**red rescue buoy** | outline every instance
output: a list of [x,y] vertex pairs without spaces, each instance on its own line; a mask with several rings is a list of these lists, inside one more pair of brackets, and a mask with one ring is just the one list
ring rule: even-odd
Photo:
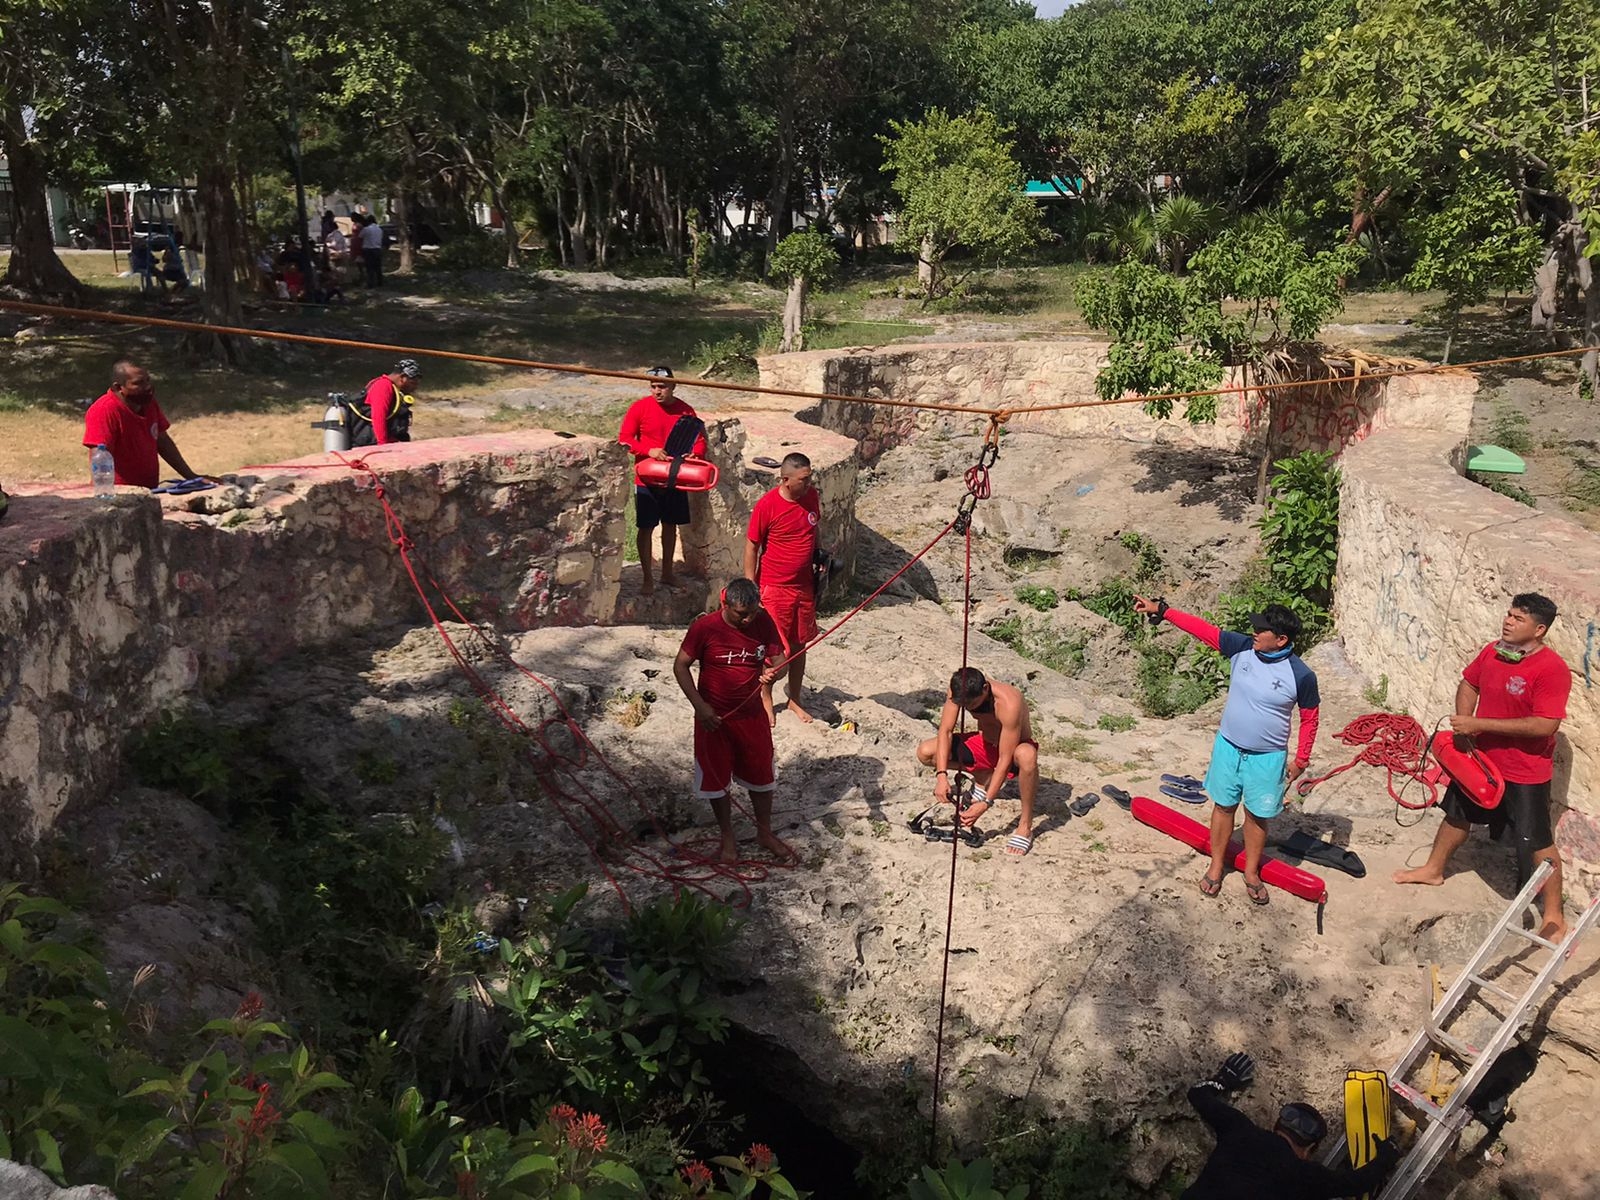
[[671,488],[686,492],[709,491],[717,485],[719,476],[717,467],[706,460],[686,457],[666,460],[644,458],[637,461],[637,472],[639,480],[650,486]]
[[1467,797],[1482,808],[1492,809],[1498,806],[1503,798],[1505,783],[1491,763],[1473,747],[1464,750],[1457,747],[1454,735],[1448,730],[1435,732],[1429,742],[1429,751],[1446,776],[1466,793]]
[[[1202,854],[1210,854],[1210,830],[1197,821],[1161,803],[1142,796],[1132,798],[1131,812],[1136,819],[1191,846]],[[1263,856],[1261,863],[1261,880],[1318,905],[1326,903],[1328,894],[1325,882],[1316,875],[1278,860]],[[1242,844],[1236,839],[1229,842],[1229,858],[1235,869],[1243,871],[1245,859]]]

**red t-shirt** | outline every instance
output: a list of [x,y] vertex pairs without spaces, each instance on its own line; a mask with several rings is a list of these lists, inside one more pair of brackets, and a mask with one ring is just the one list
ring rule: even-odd
[[[759,677],[769,658],[781,652],[779,633],[770,616],[763,610],[742,630],[727,623],[720,610],[697,618],[687,632],[680,649],[701,664],[696,687],[707,703],[721,715],[727,716],[737,708],[741,716],[761,708],[755,694],[760,685]],[[748,700],[754,709],[744,707]]]
[[[1464,670],[1463,679],[1480,693],[1474,714],[1482,718],[1513,719],[1532,716],[1559,720],[1565,718],[1572,674],[1566,663],[1548,645],[1514,664],[1503,661],[1495,655],[1495,643],[1490,643]],[[1473,737],[1476,745],[1509,782],[1532,784],[1546,782],[1552,778],[1555,737],[1524,737],[1485,733]]]
[[815,488],[810,489],[797,501],[788,500],[779,488],[774,488],[762,497],[753,508],[747,531],[748,540],[763,547],[759,567],[759,581],[763,587],[803,588],[809,590],[812,586],[812,568],[820,517],[820,502]]
[[387,375],[380,375],[369,383],[364,395],[364,402],[370,415],[376,444],[386,444],[392,441],[387,427],[390,417],[398,412],[397,401],[403,402],[403,394]]
[[153,396],[141,413],[135,411],[115,393],[109,390],[87,410],[83,445],[91,449],[103,443],[114,457],[116,484],[154,488],[160,483],[160,460],[157,447],[158,436],[171,425]]
[[[651,449],[664,449],[668,437],[679,418],[685,416],[696,417],[697,413],[691,406],[675,397],[663,406],[652,396],[645,396],[635,401],[626,412],[621,424],[618,440],[634,454],[636,462],[648,456]],[[697,438],[691,451],[694,456],[703,456],[707,449],[704,434]],[[635,485],[643,483],[636,472]]]

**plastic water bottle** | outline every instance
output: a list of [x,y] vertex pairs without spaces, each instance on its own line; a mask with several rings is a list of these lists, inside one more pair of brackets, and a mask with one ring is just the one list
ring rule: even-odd
[[93,486],[93,493],[96,498],[116,497],[114,457],[104,444],[98,444],[90,454],[91,477]]

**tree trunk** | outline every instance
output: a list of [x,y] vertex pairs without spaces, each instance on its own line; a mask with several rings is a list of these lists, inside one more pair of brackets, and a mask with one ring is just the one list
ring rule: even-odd
[[57,256],[48,211],[46,176],[36,148],[28,137],[21,105],[13,90],[0,91],[0,144],[8,163],[15,206],[16,224],[5,282],[27,293],[77,300],[82,296],[82,286]]
[[[240,325],[242,318],[241,298],[234,264],[239,256],[240,217],[232,184],[231,168],[227,163],[213,160],[203,164],[198,176],[198,197],[205,242],[206,265],[203,309],[206,322],[213,325]],[[244,356],[243,349],[233,337],[216,334],[195,334],[188,341],[197,353],[238,366]]]
[[786,296],[783,318],[783,335],[779,350],[784,353],[804,349],[804,323],[809,281],[805,276],[799,275],[792,280]]
[[[1583,315],[1581,327],[1582,344],[1590,348],[1580,359],[1580,369],[1588,381],[1590,399],[1600,399],[1600,353],[1594,348],[1600,345],[1600,279],[1596,278],[1592,259],[1587,254],[1591,234],[1581,220],[1575,220],[1571,242],[1574,259],[1573,276],[1583,296]],[[1579,216],[1575,205],[1573,217]]]
[[499,211],[506,242],[506,268],[511,269],[519,269],[521,264],[519,241],[520,237],[516,224],[510,213],[506,198],[504,185],[500,184],[492,189],[491,193],[494,206]]
[[397,189],[394,215],[397,227],[397,245],[399,257],[395,275],[409,275],[415,271],[416,249],[412,233],[412,221],[416,210],[414,190],[409,180],[409,168],[402,172],[402,177]]
[[935,258],[936,249],[932,237],[924,237],[920,246],[918,262],[918,276],[919,284],[925,302],[935,298],[938,281],[938,264]]
[[790,139],[785,132],[780,134],[778,158],[773,167],[767,199],[768,220],[765,234],[760,276],[766,278],[768,264],[779,240],[781,220],[787,219],[788,199],[793,177],[794,166]]

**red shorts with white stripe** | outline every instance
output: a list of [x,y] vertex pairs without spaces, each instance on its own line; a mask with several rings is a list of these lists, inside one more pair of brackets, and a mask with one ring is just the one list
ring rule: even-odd
[[[968,736],[963,743],[958,733],[952,733],[952,759],[961,766],[973,772],[992,771],[997,763],[999,748],[986,742],[981,733],[974,733]],[[1007,779],[1016,778],[1017,768],[1014,760],[1007,772]],[[1031,738],[1018,744],[1038,747],[1036,742]]]
[[725,719],[717,730],[708,730],[696,719],[694,730],[694,790],[697,798],[712,799],[725,795],[731,783],[756,792],[771,791],[775,781],[772,729],[763,708],[756,704],[754,714]]
[[818,632],[815,595],[812,587],[808,585],[803,587],[763,586],[761,590],[761,605],[771,617],[779,632],[786,656],[793,654],[808,643]]

